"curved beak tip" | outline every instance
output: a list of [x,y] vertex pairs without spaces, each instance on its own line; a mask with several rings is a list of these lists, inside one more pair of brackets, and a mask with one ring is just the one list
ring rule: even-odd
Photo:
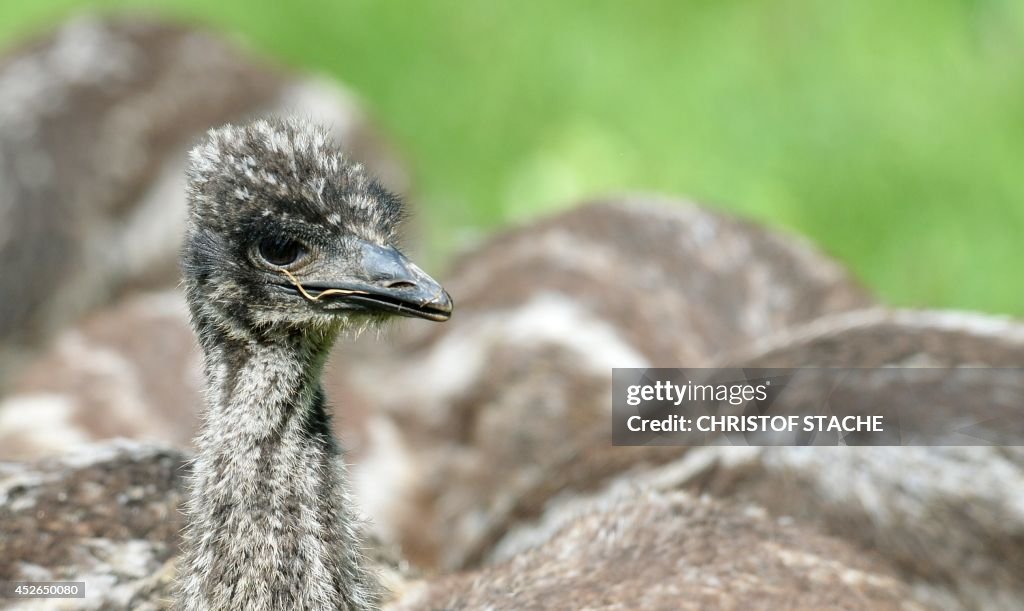
[[440,317],[439,321],[446,321],[451,317],[454,307],[454,303],[450,295],[446,290],[442,289],[439,295],[433,300],[427,304],[431,309],[437,312]]
[[360,269],[354,272],[346,271],[336,276],[334,280],[325,280],[315,285],[307,285],[307,288],[335,289],[337,293],[331,297],[335,300],[356,305],[368,310],[441,322],[447,321],[452,315],[453,301],[449,293],[435,280],[393,248],[359,241],[362,257]]

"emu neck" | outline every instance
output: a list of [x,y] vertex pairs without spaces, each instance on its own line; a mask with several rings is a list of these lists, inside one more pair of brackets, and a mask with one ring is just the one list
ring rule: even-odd
[[350,512],[342,464],[330,430],[319,380],[328,347],[314,345],[300,336],[274,342],[204,341],[209,404],[197,445],[187,523],[181,585],[181,606],[185,609],[373,609],[376,591],[371,574],[363,567],[356,526]]

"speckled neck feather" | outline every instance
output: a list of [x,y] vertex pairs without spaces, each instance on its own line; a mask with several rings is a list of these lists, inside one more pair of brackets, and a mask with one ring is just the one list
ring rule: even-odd
[[299,119],[266,118],[243,125],[218,127],[191,151],[188,178],[189,211],[182,256],[184,284],[192,321],[204,353],[207,393],[203,427],[198,439],[179,575],[178,605],[186,611],[357,610],[377,608],[378,589],[374,575],[364,567],[358,524],[349,501],[344,467],[331,432],[320,383],[324,361],[340,330],[361,324],[352,317],[317,309],[280,292],[277,279],[251,255],[254,239],[297,233],[321,248],[337,248],[329,255],[344,263],[360,254],[338,247],[350,236],[382,244],[392,244],[402,204],[354,162],[347,161],[325,128]]
[[330,429],[319,379],[330,341],[315,341],[302,334],[266,341],[229,339],[201,320],[196,325],[204,348],[208,393],[204,427],[198,439],[191,498],[186,510],[185,552],[179,568],[180,582],[179,605],[184,610],[365,609],[376,608],[377,588],[374,575],[364,568],[356,524],[350,513],[344,467]]

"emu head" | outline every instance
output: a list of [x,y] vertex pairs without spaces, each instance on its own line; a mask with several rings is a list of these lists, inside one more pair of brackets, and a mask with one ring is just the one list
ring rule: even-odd
[[262,119],[243,126],[227,126],[213,130],[191,153],[188,190],[189,212],[183,256],[186,291],[196,324],[206,331],[251,340],[298,332],[333,337],[339,329],[397,315],[444,321],[450,316],[453,302],[441,286],[399,252],[395,245],[403,212],[400,200],[340,153],[324,129],[300,120]]

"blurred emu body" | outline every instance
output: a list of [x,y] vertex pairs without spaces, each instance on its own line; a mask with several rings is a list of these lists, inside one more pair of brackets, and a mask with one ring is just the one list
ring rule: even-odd
[[[372,569],[362,554],[359,519],[345,486],[345,470],[333,441],[318,380],[327,349],[342,328],[365,323],[365,308],[443,319],[452,307],[438,286],[388,248],[396,218],[395,202],[357,167],[342,160],[321,131],[301,123],[257,122],[248,127],[217,130],[196,154],[191,179],[191,218],[185,253],[186,291],[204,354],[209,408],[195,459],[187,466],[179,453],[120,442],[27,466],[0,465],[0,523],[12,527],[0,566],[1,580],[87,576],[96,589],[86,604],[162,608],[176,589],[183,609],[372,609],[380,595]],[[908,589],[885,563],[838,540],[775,521],[758,509],[654,490],[623,502],[616,499],[572,520],[545,541],[509,561],[463,574],[404,584],[390,603],[394,609],[599,608],[631,603],[644,608],[786,606],[833,608],[859,604],[881,609],[917,609]],[[182,556],[175,560],[184,469],[191,481]],[[410,385],[424,382],[416,376],[403,378]],[[738,575],[745,587],[733,587]]]

